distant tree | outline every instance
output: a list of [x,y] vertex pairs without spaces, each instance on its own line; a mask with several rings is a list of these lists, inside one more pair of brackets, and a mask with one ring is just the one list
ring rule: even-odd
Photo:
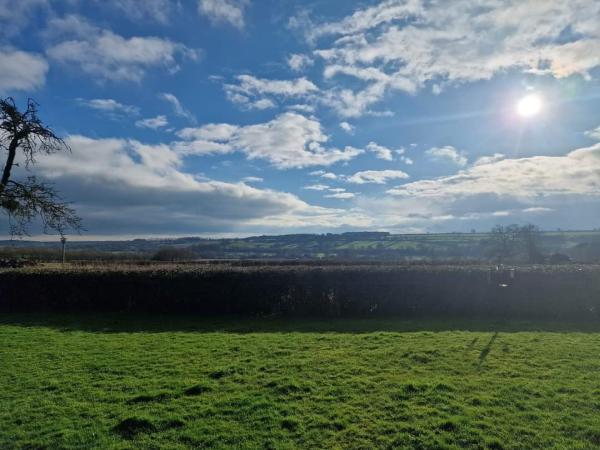
[[526,261],[531,264],[540,263],[544,261],[544,257],[539,250],[539,243],[540,231],[537,226],[530,224],[521,226],[513,224],[514,225],[504,226],[497,225],[491,230],[489,239],[486,241],[487,251],[488,255],[495,257],[498,263],[502,264],[508,260],[516,258]]
[[523,225],[519,230],[519,234],[520,240],[525,249],[527,259],[530,264],[536,264],[544,262],[544,257],[540,251],[538,246],[541,232],[539,228],[532,224]]
[[516,253],[518,246],[519,231],[520,227],[517,225],[504,226],[498,225],[491,230],[489,239],[486,241],[487,251],[488,255],[492,256],[497,260],[498,264],[502,264]]
[[20,235],[27,234],[27,227],[36,217],[41,220],[44,232],[53,230],[63,236],[66,229],[81,230],[81,220],[67,202],[63,202],[51,185],[37,180],[36,176],[30,176],[18,182],[12,178],[14,168],[22,161],[27,171],[35,162],[36,156],[40,154],[50,154],[60,151],[69,151],[69,146],[38,118],[37,104],[29,98],[25,111],[19,111],[12,98],[0,99],[0,150],[7,151],[0,181],[0,208],[9,216],[9,230],[12,235]]

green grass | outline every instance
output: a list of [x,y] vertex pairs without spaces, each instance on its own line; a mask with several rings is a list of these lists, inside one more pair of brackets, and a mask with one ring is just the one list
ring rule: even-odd
[[600,326],[596,324],[502,323],[453,321],[351,320],[328,321],[225,320],[215,321],[186,319],[51,317],[4,315],[0,327],[0,449],[23,448],[145,448],[333,449],[338,448],[367,449],[383,448],[428,449],[585,449],[600,448]]

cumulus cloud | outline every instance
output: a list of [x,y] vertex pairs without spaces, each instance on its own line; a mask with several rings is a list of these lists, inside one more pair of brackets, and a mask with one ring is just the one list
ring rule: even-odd
[[406,150],[403,146],[399,148],[394,150],[394,154],[398,155],[399,160],[408,165],[413,165],[414,162],[410,157],[406,156]]
[[593,139],[600,141],[600,126],[599,126],[592,130],[590,130],[585,132],[585,135]]
[[140,128],[147,128],[156,130],[157,129],[162,128],[168,125],[168,121],[165,115],[159,115],[157,117],[151,118],[142,119],[135,122],[135,125]]
[[180,138],[189,140],[193,139],[197,140],[218,141],[227,141],[231,139],[239,128],[237,125],[225,124],[213,124],[204,125],[198,128],[185,128],[177,132],[177,134]]
[[375,154],[377,158],[382,160],[393,161],[393,155],[392,150],[386,147],[380,145],[374,142],[369,142],[366,147],[367,150]]
[[391,189],[387,192],[392,195],[425,199],[444,199],[482,195],[504,196],[522,199],[528,199],[572,195],[600,195],[600,143],[590,147],[584,148],[573,151],[564,156],[537,156],[525,158],[491,160],[486,163],[480,163],[460,171],[455,175],[433,179],[420,180]]
[[495,153],[495,154],[478,158],[474,163],[474,165],[480,165],[492,163],[499,161],[507,157],[503,154],[499,153]]
[[327,91],[322,99],[344,117],[355,117],[366,113],[371,105],[381,100],[388,91],[396,90],[412,93],[429,86],[438,93],[446,86],[467,82],[490,79],[498,73],[513,70],[562,78],[575,74],[588,78],[592,70],[600,66],[600,28],[596,25],[600,19],[600,3],[589,0],[577,0],[566,2],[559,0],[538,1],[532,0],[499,2],[494,0],[475,2],[468,0],[454,1],[450,9],[444,2],[386,0],[375,5],[357,9],[353,14],[338,21],[325,23],[312,23],[305,17],[296,19],[291,23],[302,27],[309,40],[321,47],[313,53],[325,62],[324,76],[329,79],[341,75],[355,78],[364,85],[356,89],[334,88]]
[[349,123],[344,121],[339,124],[339,125],[342,130],[349,134],[354,134],[355,127]]
[[302,54],[291,54],[287,60],[288,65],[293,71],[300,72],[313,65],[315,61],[310,57],[306,55]]
[[156,37],[136,37],[126,38],[106,29],[102,29],[91,24],[81,17],[72,15],[64,18],[50,20],[45,34],[48,38],[59,42],[47,48],[47,55],[52,59],[65,65],[77,67],[85,73],[102,80],[123,81],[134,81],[139,82],[150,68],[164,68],[173,73],[180,69],[179,60],[199,60],[200,52],[168,39]]
[[245,25],[244,16],[244,10],[250,2],[247,0],[198,0],[198,12],[202,15],[207,17],[215,24],[227,24],[239,29],[243,29]]
[[48,70],[48,64],[42,56],[14,49],[0,47],[0,61],[2,61],[2,68],[0,71],[0,93],[8,93],[12,91],[31,91],[40,88],[45,84],[46,74]]
[[304,77],[292,80],[277,80],[257,78],[251,75],[240,75],[236,77],[237,84],[225,84],[224,89],[229,101],[247,109],[264,109],[276,107],[273,98],[290,99],[306,98],[311,94],[319,91],[316,85]]
[[159,93],[159,98],[169,103],[172,107],[175,114],[180,117],[184,118],[188,120],[192,123],[196,123],[196,119],[192,112],[184,107],[176,96],[170,93]]
[[182,158],[167,145],[147,145],[134,140],[120,139],[94,139],[82,136],[71,136],[66,140],[73,152],[40,156],[36,168],[43,177],[55,182],[58,189],[74,202],[74,206],[83,217],[88,231],[95,234],[172,234],[235,230],[243,222],[246,230],[310,225],[335,227],[350,223],[365,223],[367,219],[356,214],[345,217],[341,211],[309,205],[292,194],[265,189],[258,189],[243,183],[229,183],[201,178],[185,172]]
[[465,166],[468,161],[466,156],[464,152],[458,150],[452,146],[445,146],[443,147],[433,147],[427,150],[425,154],[435,161],[445,162],[449,162],[456,165],[461,166]]
[[387,196],[361,196],[356,199],[356,205],[367,215],[374,217],[377,225],[391,229],[406,230],[413,227],[422,231],[428,230],[466,229],[475,225],[489,228],[498,222],[509,223],[529,221],[543,217],[545,227],[570,227],[593,226],[600,198],[600,143],[590,147],[575,150],[563,156],[538,156],[523,158],[506,158],[470,166],[450,176],[413,181],[387,190]]
[[275,167],[281,169],[297,168],[313,166],[327,166],[337,162],[351,160],[363,151],[350,147],[343,149],[325,147],[328,137],[323,131],[319,122],[313,118],[308,118],[292,112],[287,112],[268,122],[254,125],[238,126],[227,124],[210,124],[197,128],[186,128],[177,133],[179,137],[188,140],[174,143],[174,147],[179,153],[189,155],[197,155],[238,151],[243,152],[249,160],[258,159],[267,160]]
[[390,180],[404,179],[409,178],[409,175],[402,171],[398,170],[367,170],[357,172],[354,174],[346,177],[346,181],[356,184],[365,184],[369,183],[380,184],[386,184]]

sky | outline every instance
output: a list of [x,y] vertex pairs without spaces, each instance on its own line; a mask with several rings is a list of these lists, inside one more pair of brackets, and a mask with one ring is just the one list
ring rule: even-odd
[[[39,157],[34,172],[54,185],[83,218],[85,239],[166,236],[231,236],[371,230],[408,233],[486,230],[497,224],[534,223],[544,229],[594,229],[600,222],[600,4],[595,0],[395,0],[350,2],[343,0],[0,0],[0,96],[11,96],[23,107],[28,97],[38,101],[41,118],[66,140],[73,151]],[[14,175],[27,176],[21,167]]]

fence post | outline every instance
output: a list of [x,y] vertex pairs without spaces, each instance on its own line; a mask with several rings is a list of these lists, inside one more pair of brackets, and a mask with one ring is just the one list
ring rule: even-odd
[[62,264],[64,265],[66,261],[66,244],[67,238],[64,236],[62,236],[60,240],[62,245]]

